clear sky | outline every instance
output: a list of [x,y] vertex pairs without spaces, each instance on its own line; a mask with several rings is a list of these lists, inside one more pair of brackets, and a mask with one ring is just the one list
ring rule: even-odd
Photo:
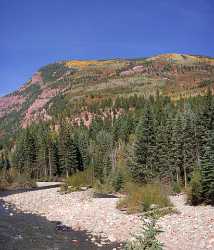
[[198,54],[214,56],[214,0],[0,0],[0,95],[6,94],[13,90],[17,89],[20,85],[27,81],[38,68],[44,65],[58,60],[67,59],[90,59],[120,57],[124,58],[139,57],[143,57],[157,54],[174,52]]

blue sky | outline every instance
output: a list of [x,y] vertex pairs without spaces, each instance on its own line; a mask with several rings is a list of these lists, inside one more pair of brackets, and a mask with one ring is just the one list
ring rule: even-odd
[[208,0],[95,0],[0,0],[0,96],[16,89],[29,79],[38,68],[46,64],[63,59],[90,59],[119,57],[124,58],[152,56],[156,54],[172,52],[198,54],[214,56],[214,0]]

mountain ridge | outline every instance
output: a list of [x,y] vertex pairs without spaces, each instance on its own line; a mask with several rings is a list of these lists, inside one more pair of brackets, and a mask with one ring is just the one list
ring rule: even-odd
[[[214,76],[214,58],[205,56],[199,56],[184,54],[171,53],[167,54],[162,54],[146,58],[132,59],[76,60],[63,60],[46,65],[36,71],[31,78],[16,91],[0,98],[0,136],[10,133],[15,133],[19,127],[26,127],[33,122],[41,120],[51,120],[55,114],[52,110],[57,110],[60,102],[64,105],[74,105],[74,103],[84,99],[89,102],[93,102],[98,97],[103,100],[110,98],[114,100],[116,96],[144,95],[145,96],[154,95],[158,91],[162,94],[174,99],[183,98],[190,96],[203,95],[209,86],[213,90]],[[58,113],[63,112],[63,106],[60,112],[58,109]],[[95,99],[89,97],[93,95]]]

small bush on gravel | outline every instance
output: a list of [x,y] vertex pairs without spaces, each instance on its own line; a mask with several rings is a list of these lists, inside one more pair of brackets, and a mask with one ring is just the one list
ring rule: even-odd
[[179,213],[175,207],[165,207],[163,208],[156,209],[150,210],[148,211],[143,213],[143,216],[146,218],[152,218],[156,220],[157,220],[162,217],[169,214],[175,214],[175,213],[179,214]]
[[161,208],[166,207],[171,205],[166,190],[161,184],[157,183],[148,184],[141,186],[134,183],[128,183],[125,188],[125,190],[127,193],[127,197],[124,198],[119,201],[118,206],[119,209],[126,209],[128,213],[132,213],[146,211],[150,210],[151,206],[154,205],[159,208]]
[[92,171],[91,169],[87,169],[87,170],[80,172],[78,172],[74,174],[71,176],[67,177],[65,181],[65,185],[63,186],[61,190],[64,191],[66,191],[70,186],[71,191],[76,191],[82,187],[88,187],[92,186],[93,182],[92,175]]
[[97,181],[95,182],[93,187],[95,191],[96,192],[105,194],[109,193],[113,193],[115,191],[113,185],[112,186],[112,181],[110,177],[109,179],[108,179],[103,183],[102,184],[99,180],[95,180]]
[[125,246],[124,250],[160,250],[164,249],[161,247],[163,246],[156,238],[157,235],[161,232],[156,226],[156,221],[152,219],[150,220],[144,220],[144,226],[142,230],[142,233],[137,235],[133,238],[133,240],[127,242],[127,243]]

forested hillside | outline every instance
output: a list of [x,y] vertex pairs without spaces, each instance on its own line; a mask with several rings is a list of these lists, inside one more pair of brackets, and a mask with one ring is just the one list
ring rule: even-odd
[[[110,115],[110,110],[101,111],[109,101],[117,102],[118,97],[127,97],[136,95],[145,97],[154,96],[157,91],[162,95],[169,96],[174,100],[191,96],[204,95],[208,86],[212,88],[214,80],[214,59],[206,57],[175,54],[167,54],[149,58],[128,60],[122,59],[95,61],[63,61],[50,64],[39,69],[28,82],[23,85],[19,90],[4,97],[0,97],[0,138],[7,141],[12,139],[11,135],[15,135],[19,128],[26,127],[33,122],[54,120],[63,115],[67,117],[74,122],[80,123],[81,119],[88,127],[93,116],[99,112],[102,117]],[[118,116],[123,110],[116,110]]]
[[193,202],[197,203],[203,201],[212,203],[214,198],[214,99],[212,95],[214,79],[214,59],[196,56],[178,55],[172,54],[137,60],[81,61],[71,61],[55,63],[41,68],[28,83],[15,93],[0,99],[1,117],[0,127],[1,131],[1,149],[0,170],[6,170],[13,169],[34,179],[50,179],[73,175],[81,172],[88,173],[87,185],[92,185],[96,184],[113,186],[115,190],[120,190],[126,182],[131,180],[140,183],[150,183],[157,180],[167,184],[187,187],[191,180],[200,183],[200,195],[193,193]]

